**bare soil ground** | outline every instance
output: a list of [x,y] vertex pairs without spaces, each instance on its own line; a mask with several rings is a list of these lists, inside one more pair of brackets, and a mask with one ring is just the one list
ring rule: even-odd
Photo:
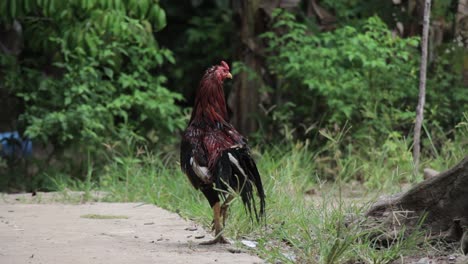
[[152,205],[135,203],[100,203],[69,204],[57,203],[64,197],[43,194],[31,197],[31,194],[11,195],[0,195],[0,263],[68,263],[79,264],[110,263],[114,264],[123,263],[237,263],[263,263],[264,261],[257,257],[249,254],[243,249],[239,254],[239,249],[231,245],[202,246],[197,244],[213,237],[194,223],[185,220],[175,214]]

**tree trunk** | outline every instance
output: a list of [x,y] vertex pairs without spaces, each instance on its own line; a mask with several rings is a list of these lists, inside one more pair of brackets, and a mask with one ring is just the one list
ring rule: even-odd
[[450,169],[424,181],[418,184],[408,191],[404,193],[398,194],[382,199],[373,205],[366,215],[371,222],[382,223],[390,230],[396,230],[404,226],[409,230],[423,220],[423,226],[433,238],[440,238],[451,241],[461,241],[464,232],[467,233],[468,221],[468,155],[459,164]]
[[431,0],[425,0],[425,4],[423,24],[423,31],[421,45],[422,53],[421,57],[420,74],[419,96],[418,103],[416,111],[416,119],[414,133],[413,157],[415,174],[417,173],[419,168],[420,148],[420,138],[421,130],[423,119],[423,115],[425,100],[427,62],[428,46],[429,25],[431,4]]
[[[265,27],[261,18],[260,7],[262,0],[241,0],[232,2],[239,40],[236,50],[236,56],[235,60],[240,61],[251,70],[258,74],[261,72],[263,63],[258,55],[258,51],[260,43],[256,36],[263,32]],[[258,112],[259,96],[259,89],[262,85],[261,78],[249,79],[249,72],[242,71],[236,76],[232,90],[229,96],[229,104],[232,109],[233,114],[231,121],[241,133],[248,134],[256,130],[257,125],[253,116]]]

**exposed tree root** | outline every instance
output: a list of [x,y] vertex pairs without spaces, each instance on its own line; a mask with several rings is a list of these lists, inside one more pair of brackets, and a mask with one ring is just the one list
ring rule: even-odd
[[468,250],[468,155],[458,164],[452,168],[428,179],[416,185],[406,192],[383,198],[374,204],[366,214],[367,220],[362,224],[370,228],[375,228],[388,231],[389,236],[383,239],[379,238],[380,241],[391,241],[391,237],[395,237],[395,232],[409,234],[417,228],[426,232],[427,236],[431,239],[440,239],[449,242],[461,242],[462,249],[466,254]]

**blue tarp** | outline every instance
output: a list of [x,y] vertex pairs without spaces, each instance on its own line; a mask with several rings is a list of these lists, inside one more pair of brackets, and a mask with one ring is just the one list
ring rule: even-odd
[[22,139],[17,131],[7,132],[0,133],[0,145],[1,143],[0,152],[0,157],[26,157],[31,155],[32,151],[32,142],[28,139]]

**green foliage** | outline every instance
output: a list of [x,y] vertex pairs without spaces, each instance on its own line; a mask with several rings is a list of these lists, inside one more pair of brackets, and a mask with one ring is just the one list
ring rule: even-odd
[[24,100],[25,111],[20,118],[24,123],[26,136],[44,141],[51,141],[60,146],[70,143],[86,142],[90,147],[95,146],[105,138],[127,138],[129,133],[147,137],[150,132],[152,140],[167,139],[182,123],[180,110],[175,104],[175,100],[180,100],[181,96],[165,88],[166,77],[160,73],[163,65],[168,62],[174,63],[173,55],[169,50],[159,47],[154,34],[166,26],[165,12],[154,0],[93,0],[71,1],[47,0],[26,0],[22,1],[2,1],[9,4],[0,5],[0,14],[6,26],[14,19],[22,24],[23,38],[27,40],[20,59],[5,55],[0,56],[0,66],[2,70],[2,87]]
[[463,114],[468,108],[468,90],[466,86],[463,82],[463,59],[465,55],[467,58],[468,51],[464,48],[459,46],[454,43],[441,45],[439,48],[437,60],[433,62],[432,66],[429,69],[429,77],[427,83],[427,103],[425,109],[425,118],[427,118],[429,124],[439,126],[445,128],[449,128],[463,120]]
[[207,56],[212,60],[222,58],[229,55],[228,50],[221,48],[230,45],[225,45],[228,40],[230,40],[229,35],[232,31],[231,12],[225,9],[210,16],[195,16],[191,18],[189,22],[190,26],[186,32],[187,44],[191,46],[196,46],[200,48],[198,51]]
[[[220,60],[226,60],[232,56],[230,46],[231,37],[233,29],[232,26],[231,13],[229,9],[214,10],[207,15],[193,17],[189,20],[189,24],[183,36],[184,40],[186,44],[176,49],[177,54],[184,63],[177,65],[176,72],[181,75],[175,76],[179,83],[183,84],[187,81],[192,82],[179,88],[187,87],[196,88],[203,72],[206,68],[214,64],[219,64]],[[192,72],[200,73],[192,78],[185,77]],[[194,49],[198,52],[198,56],[192,57]]]
[[450,12],[457,9],[458,1],[452,0],[447,0],[443,1],[434,1],[432,5],[431,11],[431,15],[433,19],[442,19],[446,21],[453,21],[453,20],[455,16],[455,12]]
[[333,11],[333,13],[337,18],[337,22],[341,24],[358,23],[362,20],[377,14],[383,20],[389,23],[393,23],[396,16],[397,17],[401,17],[401,10],[400,6],[396,5],[391,1],[371,1],[349,0],[342,0],[338,1],[330,0],[324,0],[319,3],[327,10]]
[[176,59],[179,63],[169,66],[165,71],[170,80],[174,90],[183,93],[190,106],[191,106],[190,100],[193,100],[195,91],[204,72],[208,67],[215,64],[219,64],[220,60],[229,60],[233,55],[233,49],[235,32],[234,25],[232,18],[233,13],[229,5],[228,1],[223,0],[209,1],[188,1],[181,3],[173,4],[174,1],[163,1],[167,7],[169,23],[171,23],[168,29],[161,32],[161,38],[165,45],[172,47]]
[[326,0],[322,1],[325,7],[329,9],[334,10],[340,20],[346,19],[350,19],[354,17],[355,17],[366,9],[366,7],[369,8],[369,2],[366,6],[362,1],[356,0],[347,0],[337,1],[329,0]]
[[269,70],[275,74],[282,84],[278,89],[281,94],[288,96],[295,105],[291,110],[298,119],[307,120],[311,123],[319,119],[326,125],[337,124],[341,126],[348,120],[353,124],[362,124],[359,128],[365,129],[368,136],[371,131],[386,133],[396,128],[409,127],[414,116],[414,107],[417,96],[417,65],[418,57],[414,57],[418,40],[414,38],[403,39],[393,36],[384,23],[377,17],[370,17],[365,23],[358,27],[345,26],[334,31],[314,35],[310,34],[305,26],[295,21],[294,15],[276,10],[274,28],[283,33],[268,32],[262,36],[268,40],[268,49],[271,55],[268,59]]

